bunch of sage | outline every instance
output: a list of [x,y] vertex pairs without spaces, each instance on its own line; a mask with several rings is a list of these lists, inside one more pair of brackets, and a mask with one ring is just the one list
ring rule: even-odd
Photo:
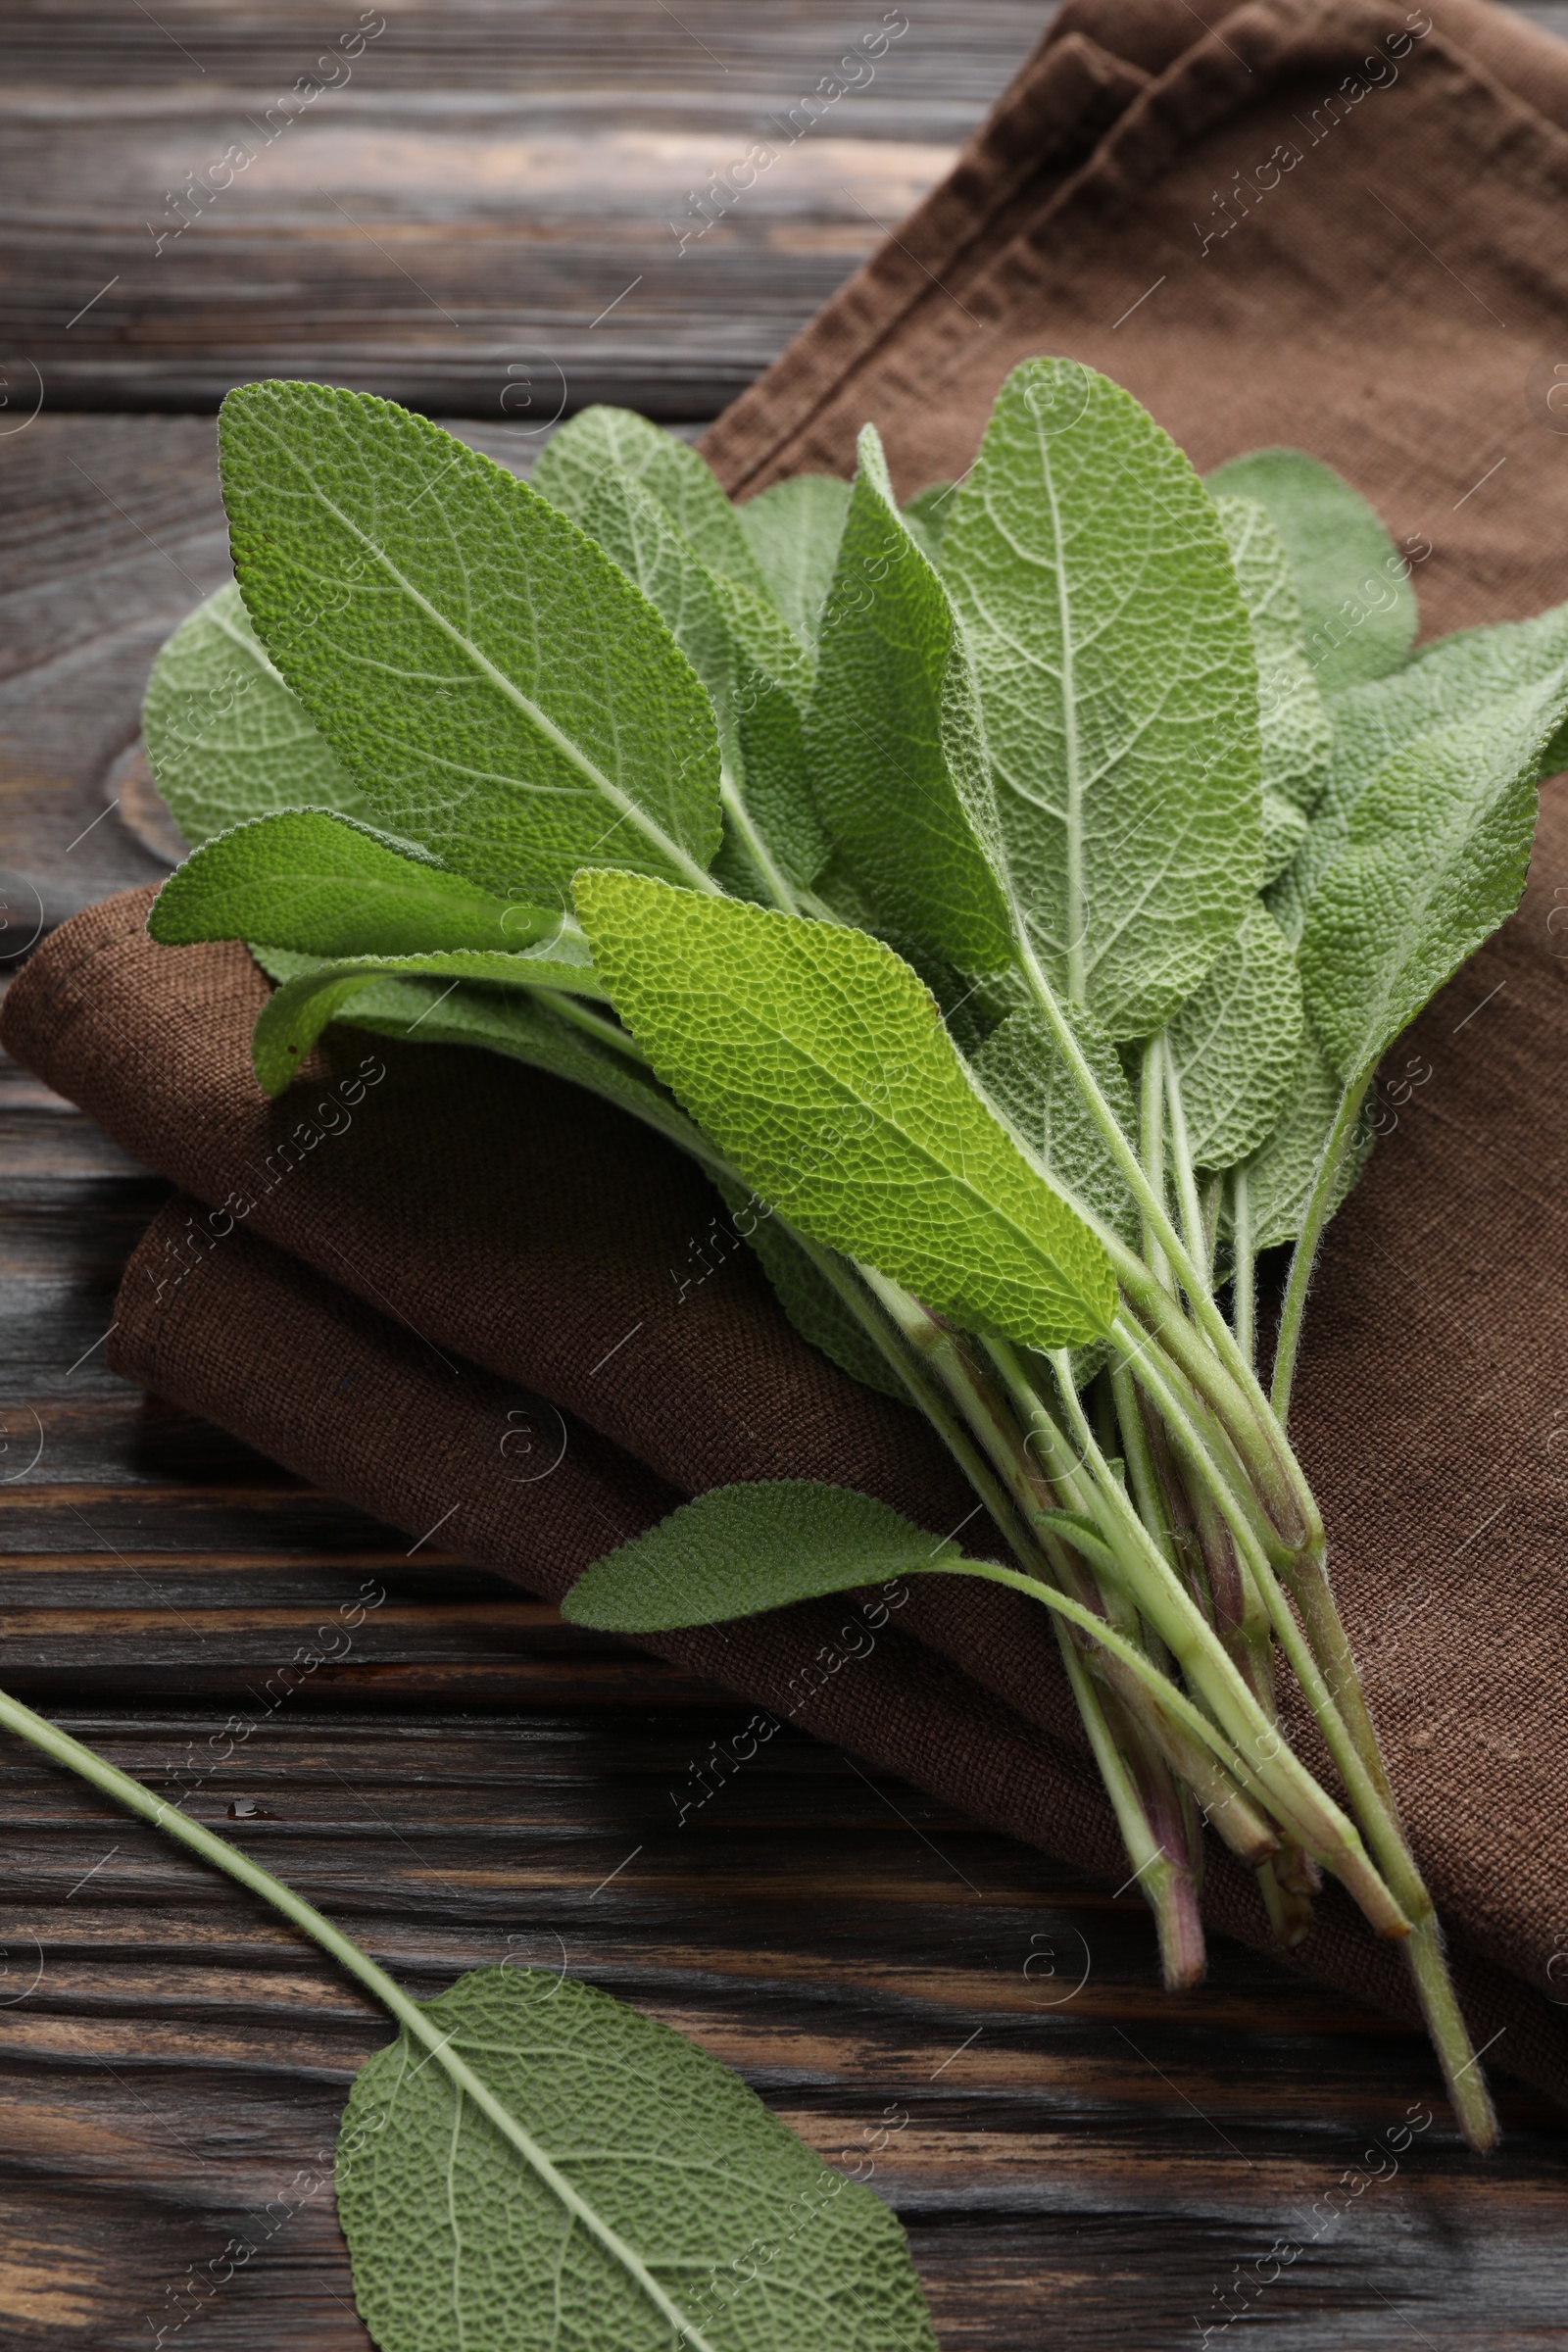
[[[1540,778],[1568,710],[1568,609],[1413,651],[1411,565],[1352,489],[1299,452],[1259,452],[1205,482],[1128,393],[1073,362],[1029,361],[1004,384],[971,471],[898,505],[875,429],[861,434],[855,483],[805,476],[733,507],[696,452],[628,413],[590,409],[555,433],[527,486],[430,423],[368,396],[286,382],[246,386],[223,404],[220,451],[237,578],[170,640],[144,712],[157,782],[195,848],[153,906],[157,941],[245,940],[277,985],[254,1032],[257,1077],[278,1092],[328,1020],[494,1049],[597,1090],[691,1152],[737,1212],[799,1331],[855,1376],[916,1405],[969,1475],[1009,1558],[969,1558],[862,1494],[793,1480],[711,1492],[588,1572],[567,1606],[582,1622],[633,1631],[715,1621],[909,1572],[1000,1582],[1046,1609],[1173,1986],[1200,1977],[1202,1825],[1248,1860],[1280,1939],[1300,1940],[1325,1870],[1403,1950],[1465,2133],[1487,2147],[1496,2128],[1331,1590],[1322,1518],[1286,1436],[1291,1386],[1316,1245],[1368,1150],[1367,1097],[1385,1050],[1519,898]],[[1281,1731],[1274,1690],[1281,1652],[1323,1735],[1341,1788],[1320,1785]],[[1269,1374],[1258,1367],[1257,1254],[1292,1245]]]

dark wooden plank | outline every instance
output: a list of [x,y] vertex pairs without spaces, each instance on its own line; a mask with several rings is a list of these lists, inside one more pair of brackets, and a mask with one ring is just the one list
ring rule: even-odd
[[[949,163],[1050,17],[1043,0],[912,0],[891,12],[824,0],[746,12],[719,0],[580,0],[575,7],[392,8],[351,60],[356,12],[172,0],[155,13],[109,6],[19,6],[7,12],[12,78],[0,157],[0,197],[15,224],[0,291],[0,346],[17,411],[41,387],[48,408],[214,407],[229,384],[271,370],[351,383],[437,413],[542,418],[598,398],[626,400],[663,416],[709,416],[751,380]],[[751,154],[750,183],[714,223],[693,199]],[[293,114],[284,97],[313,73],[327,92]]]

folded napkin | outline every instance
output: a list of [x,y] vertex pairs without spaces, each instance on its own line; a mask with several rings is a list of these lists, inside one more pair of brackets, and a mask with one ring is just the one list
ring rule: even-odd
[[[10,992],[5,1046],[180,1187],[126,1270],[111,1361],[417,1538],[444,1517],[441,1541],[555,1598],[595,1555],[707,1486],[741,1478],[818,1476],[880,1494],[940,1537],[974,1510],[965,1484],[911,1413],[854,1385],[791,1332],[705,1182],[679,1155],[604,1104],[493,1055],[333,1029],[283,1101],[267,1103],[250,1075],[247,1033],[267,984],[239,948],[157,949],[136,892],[80,914],[41,948]],[[964,470],[1001,376],[1029,351],[1062,349],[1126,381],[1203,465],[1270,440],[1308,446],[1355,479],[1413,549],[1428,628],[1524,614],[1567,595],[1568,463],[1544,398],[1563,300],[1559,194],[1568,180],[1568,52],[1474,0],[1419,11],[1267,0],[1227,15],[1194,45],[1190,10],[1074,0],[952,175],[708,438],[710,462],[737,491],[806,467],[848,469],[858,423],[877,418],[903,490]],[[1568,798],[1549,790],[1527,905],[1400,1043],[1384,1140],[1331,1236],[1312,1304],[1294,1427],[1328,1519],[1338,1588],[1418,1850],[1452,1934],[1470,2022],[1495,2062],[1568,2101],[1562,1741],[1568,1325],[1553,1279],[1564,1258],[1568,1109],[1552,1064],[1566,1000],[1550,918],[1568,888]],[[1012,1595],[922,1579],[885,1594],[648,1643],[738,1692],[737,1751],[788,1717],[1048,1850],[1119,1875],[1120,1850],[1040,1614]],[[1398,1962],[1332,1887],[1297,1965],[1400,2014],[1413,2015]],[[1263,1945],[1267,1931],[1250,1875],[1215,1850],[1203,1895],[1209,1923]]]

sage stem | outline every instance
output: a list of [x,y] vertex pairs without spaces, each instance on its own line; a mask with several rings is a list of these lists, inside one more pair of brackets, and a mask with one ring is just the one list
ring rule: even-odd
[[1281,1313],[1271,1384],[1272,1408],[1283,1431],[1287,1423],[1306,1300],[1318,1246],[1330,1213],[1336,1184],[1374,1072],[1370,1067],[1347,1088],[1321,1153],[1291,1262]]

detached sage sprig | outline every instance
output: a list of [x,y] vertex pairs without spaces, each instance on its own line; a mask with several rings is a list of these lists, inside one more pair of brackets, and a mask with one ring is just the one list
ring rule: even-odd
[[[1349,486],[1299,452],[1259,452],[1207,484],[1126,392],[1075,363],[1041,361],[1008,377],[969,474],[899,508],[875,430],[863,432],[854,485],[808,476],[732,508],[696,453],[629,414],[592,409],[554,435],[528,488],[429,424],[373,398],[286,383],[245,387],[222,410],[222,473],[238,578],[165,648],[146,704],[157,778],[196,849],[153,907],[157,940],[245,939],[279,985],[256,1026],[257,1075],[277,1092],[328,1019],[501,1051],[603,1093],[686,1149],[750,1219],[760,1257],[797,1327],[849,1371],[918,1407],[969,1476],[1009,1557],[966,1558],[864,1496],[792,1481],[722,1489],[588,1572],[568,1610],[627,1631],[711,1621],[906,1572],[961,1575],[1023,1592],[1045,1610],[1175,1986],[1200,1977],[1202,1825],[1249,1862],[1279,1938],[1299,1943],[1325,1871],[1403,1951],[1464,2132],[1484,2148],[1496,2128],[1330,1586],[1323,1524],[1285,1427],[1315,1249],[1367,1152],[1366,1096],[1386,1048],[1518,900],[1540,777],[1568,711],[1568,610],[1411,651],[1410,564]],[[1324,1737],[1338,1787],[1316,1781],[1281,1729],[1274,1692],[1281,1652]],[[1257,1255],[1293,1245],[1271,1374],[1257,1363]]]

